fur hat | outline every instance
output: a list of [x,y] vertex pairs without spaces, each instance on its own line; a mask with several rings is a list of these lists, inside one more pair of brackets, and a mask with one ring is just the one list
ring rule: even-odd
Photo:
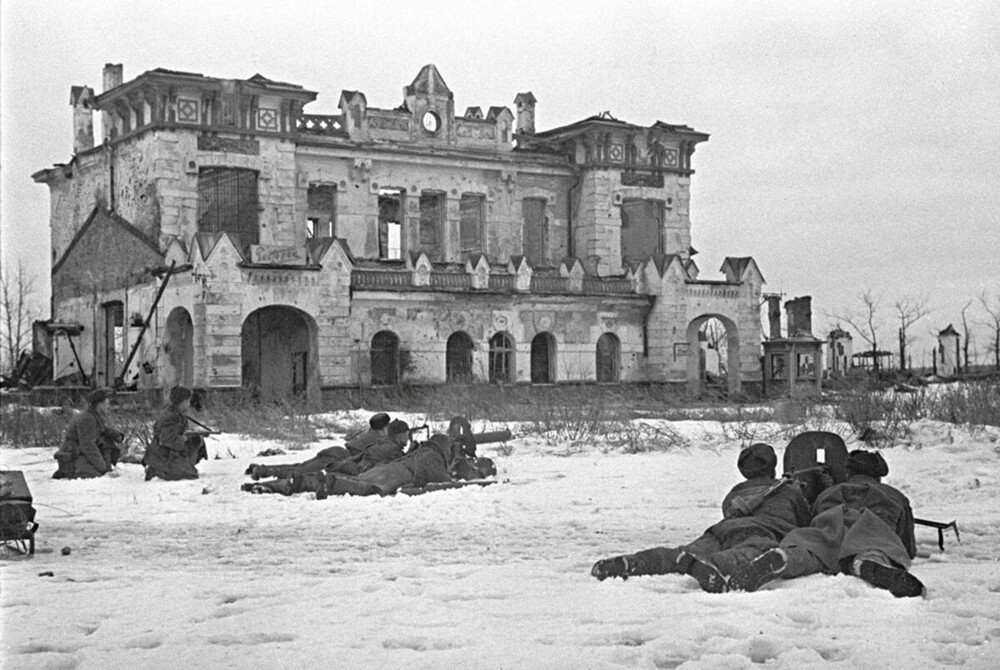
[[179,405],[186,400],[190,399],[192,395],[191,391],[185,387],[181,386],[174,386],[169,393],[169,401],[171,405],[175,406]]
[[848,473],[866,475],[878,479],[888,474],[888,465],[880,453],[876,452],[861,450],[860,449],[849,452],[847,463]]
[[369,420],[369,425],[371,429],[376,431],[384,429],[390,424],[390,418],[388,414],[384,413],[376,413]]
[[393,436],[410,432],[410,427],[406,422],[399,419],[391,421],[388,425],[388,435]]
[[99,388],[89,392],[87,395],[87,400],[89,405],[94,406],[106,400],[111,396],[111,392],[107,389],[103,388]]
[[749,479],[767,476],[772,476],[777,464],[777,460],[774,450],[770,445],[763,443],[755,443],[742,450],[738,458],[738,469],[745,478]]

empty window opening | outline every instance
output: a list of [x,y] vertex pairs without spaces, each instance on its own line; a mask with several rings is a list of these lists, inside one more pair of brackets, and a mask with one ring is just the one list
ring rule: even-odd
[[127,345],[126,336],[126,330],[124,326],[124,304],[120,301],[113,301],[103,304],[105,320],[104,364],[105,384],[111,385],[121,370],[125,362]]
[[402,235],[403,193],[401,189],[381,189],[378,196],[379,226],[379,258],[387,260],[398,260],[402,258]]
[[445,199],[444,194],[440,193],[425,192],[420,195],[419,206],[419,244],[422,249],[428,252],[432,260],[436,255],[438,245],[440,241],[445,211]]
[[621,245],[623,266],[646,260],[653,255],[663,253],[663,202],[656,200],[625,199],[621,207]]
[[547,201],[543,198],[525,198],[522,202],[523,224],[523,252],[532,267],[540,267],[548,265],[548,256],[549,234],[548,226],[549,222],[545,212]]
[[209,167],[200,169],[198,180],[199,203],[198,216],[198,229],[202,232],[225,232],[236,237],[241,245],[245,248],[249,245],[259,243],[258,198],[258,173],[250,169]]
[[514,345],[512,339],[504,333],[496,333],[489,341],[489,380],[493,383],[508,383],[514,381]]
[[596,380],[601,383],[611,383],[620,381],[620,343],[618,337],[611,333],[603,333],[597,341],[596,354]]
[[555,342],[550,333],[540,333],[533,338],[531,345],[531,383],[536,384],[554,383],[555,379],[554,365],[555,361]]
[[308,239],[326,239],[336,237],[336,186],[332,184],[310,184],[308,188],[308,204],[306,230]]
[[446,346],[446,379],[450,382],[467,382],[472,381],[472,363],[473,343],[471,337],[463,331],[457,331],[448,338]]
[[380,331],[373,337],[371,345],[371,373],[372,385],[394,385],[399,383],[399,337],[391,331]]
[[477,194],[462,194],[460,202],[460,242],[462,255],[483,252],[483,232],[485,197]]

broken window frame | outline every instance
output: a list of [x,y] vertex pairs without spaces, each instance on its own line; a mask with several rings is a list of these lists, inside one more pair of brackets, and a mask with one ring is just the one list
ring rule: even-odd
[[[522,220],[523,224],[522,235],[523,244],[522,249],[523,253],[532,267],[543,267],[549,265],[549,219],[547,211],[548,199],[543,197],[524,197],[522,201]],[[536,222],[528,220],[529,202],[534,206],[540,205],[540,221]],[[532,230],[537,224],[538,228],[537,235],[532,234]],[[538,248],[533,248],[537,237]]]
[[198,176],[198,232],[226,232],[235,238],[244,249],[260,243],[259,217],[259,172],[245,168],[212,166],[200,168]]
[[[460,252],[463,257],[475,253],[483,253],[484,245],[486,198],[484,194],[478,193],[461,193],[459,208],[459,244]],[[476,239],[471,238],[474,231]]]
[[595,375],[597,383],[616,383],[620,381],[621,367],[620,340],[614,333],[606,332],[598,338],[595,349]]
[[443,238],[443,226],[447,209],[446,194],[442,191],[425,190],[420,193],[419,201],[418,242],[421,249],[431,252],[436,252]]
[[324,183],[309,183],[307,190],[307,204],[306,235],[307,239],[332,239],[336,237],[336,222],[337,188],[336,184]]
[[[404,251],[403,246],[403,221],[405,217],[405,190],[401,188],[388,188],[380,188],[377,197],[378,229],[378,243],[379,259],[384,260],[402,260]],[[383,203],[395,199],[397,207],[395,221],[390,217],[383,215]]]
[[784,353],[773,353],[770,357],[769,365],[770,377],[773,380],[783,380],[787,379],[787,374],[786,357]]
[[816,353],[811,352],[796,353],[796,379],[815,379],[816,375]]
[[490,383],[511,383],[515,381],[516,374],[515,365],[515,344],[513,338],[505,332],[497,332],[489,339],[489,351],[488,355],[489,377]]

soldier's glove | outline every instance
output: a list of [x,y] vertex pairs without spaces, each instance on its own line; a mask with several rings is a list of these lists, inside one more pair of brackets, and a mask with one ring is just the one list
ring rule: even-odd
[[610,577],[619,577],[625,580],[631,575],[641,574],[642,570],[641,562],[637,560],[634,555],[624,555],[597,561],[592,568],[591,573],[594,577],[601,581]]

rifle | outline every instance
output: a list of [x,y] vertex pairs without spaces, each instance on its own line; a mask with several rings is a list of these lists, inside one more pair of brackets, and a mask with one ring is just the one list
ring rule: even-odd
[[187,415],[184,415],[186,419],[204,430],[186,430],[184,435],[199,435],[203,437],[213,435],[222,434],[222,431],[216,430],[211,428]]

